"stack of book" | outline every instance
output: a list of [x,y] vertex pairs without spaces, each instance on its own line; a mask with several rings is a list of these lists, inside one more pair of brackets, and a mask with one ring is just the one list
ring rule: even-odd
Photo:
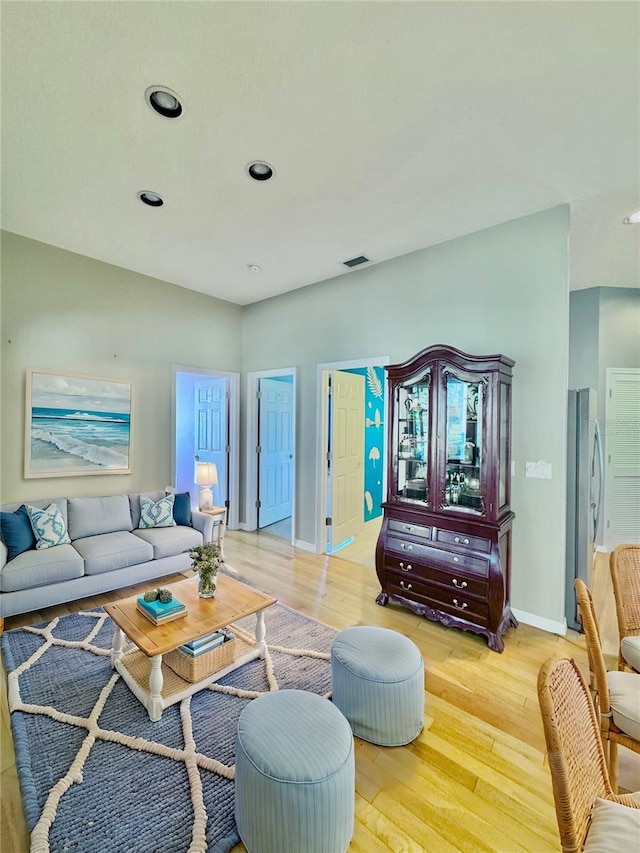
[[141,613],[155,625],[163,624],[185,616],[187,612],[186,606],[175,598],[168,602],[162,602],[158,599],[146,602],[142,596],[137,598],[137,609]]
[[189,642],[178,647],[179,651],[193,658],[197,657],[218,647],[228,640],[233,639],[233,635],[229,632],[224,630],[218,630],[210,633]]

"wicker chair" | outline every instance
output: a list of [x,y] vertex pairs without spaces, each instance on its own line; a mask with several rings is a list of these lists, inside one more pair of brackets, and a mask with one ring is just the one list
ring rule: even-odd
[[623,671],[627,668],[640,672],[640,545],[623,544],[618,546],[610,555],[609,562],[616,607],[617,619],[620,642],[618,662],[618,669]]
[[543,664],[538,674],[538,695],[545,737],[562,853],[577,853],[582,850],[590,828],[591,812],[597,797],[640,809],[638,795],[615,795],[610,782],[596,713],[586,684],[575,662],[567,657],[552,657]]
[[601,735],[612,787],[617,793],[618,785],[617,747],[620,743],[636,753],[640,753],[640,680],[637,673],[615,671],[607,672],[601,642],[600,632],[592,597],[590,591],[581,579],[576,579],[574,583],[582,626],[585,634],[590,674],[590,686],[596,711],[599,717]]

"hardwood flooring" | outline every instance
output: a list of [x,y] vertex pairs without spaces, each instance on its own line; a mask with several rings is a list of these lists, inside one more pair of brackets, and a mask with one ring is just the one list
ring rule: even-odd
[[[504,654],[491,653],[483,639],[454,629],[447,629],[393,606],[380,607],[374,603],[379,587],[373,569],[339,557],[318,556],[295,550],[286,541],[274,536],[231,531],[225,537],[226,561],[244,577],[292,607],[339,628],[360,624],[386,626],[403,632],[420,647],[426,663],[425,728],[419,737],[407,747],[383,748],[356,739],[356,824],[349,851],[363,853],[483,851],[543,853],[560,849],[536,691],[537,673],[542,662],[552,654],[570,654],[586,672],[586,655],[583,638],[572,631],[564,638],[524,625],[506,634]],[[8,853],[28,853],[29,843],[20,798],[6,698],[6,677],[2,674],[0,702],[2,743],[1,764],[2,798],[0,848]],[[5,630],[131,595],[149,586],[145,585],[5,620]],[[601,618],[606,620],[608,651],[613,655],[617,647],[609,629],[612,603],[608,599],[606,554],[597,560],[592,586]],[[640,791],[640,757],[620,747],[620,788]],[[238,844],[233,853],[245,850]]]

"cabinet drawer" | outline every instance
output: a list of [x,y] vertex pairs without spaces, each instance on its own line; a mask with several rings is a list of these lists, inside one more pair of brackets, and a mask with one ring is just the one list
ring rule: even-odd
[[426,583],[435,582],[455,593],[459,592],[484,598],[488,596],[488,581],[479,578],[446,571],[432,566],[424,565],[405,559],[401,559],[388,554],[385,559],[385,571],[395,574],[394,583],[399,583],[398,578],[413,580],[419,583]]
[[406,538],[398,538],[394,536],[388,536],[386,542],[386,550],[406,556],[409,562],[413,561],[425,564],[432,564],[449,570],[489,577],[489,559],[484,557],[441,549],[422,544],[417,541]]
[[435,532],[435,540],[462,548],[489,553],[491,549],[491,541],[480,537],[472,536],[467,535],[448,530],[437,528]]
[[388,523],[388,528],[389,532],[394,532],[403,535],[409,534],[411,538],[416,537],[430,540],[432,537],[432,527],[418,525],[408,522],[392,519],[390,519]]
[[449,590],[440,586],[421,583],[413,579],[399,577],[389,574],[386,590],[390,595],[398,595],[411,600],[419,604],[424,604],[432,609],[449,614],[476,624],[486,626],[488,622],[489,612],[488,603],[483,600],[476,599],[459,592]]

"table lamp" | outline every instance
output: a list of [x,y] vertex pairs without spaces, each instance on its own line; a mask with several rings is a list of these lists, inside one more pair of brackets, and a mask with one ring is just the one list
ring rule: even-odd
[[197,484],[201,487],[199,501],[199,510],[206,510],[211,509],[213,505],[213,495],[211,487],[218,484],[218,474],[216,464],[197,462]]

